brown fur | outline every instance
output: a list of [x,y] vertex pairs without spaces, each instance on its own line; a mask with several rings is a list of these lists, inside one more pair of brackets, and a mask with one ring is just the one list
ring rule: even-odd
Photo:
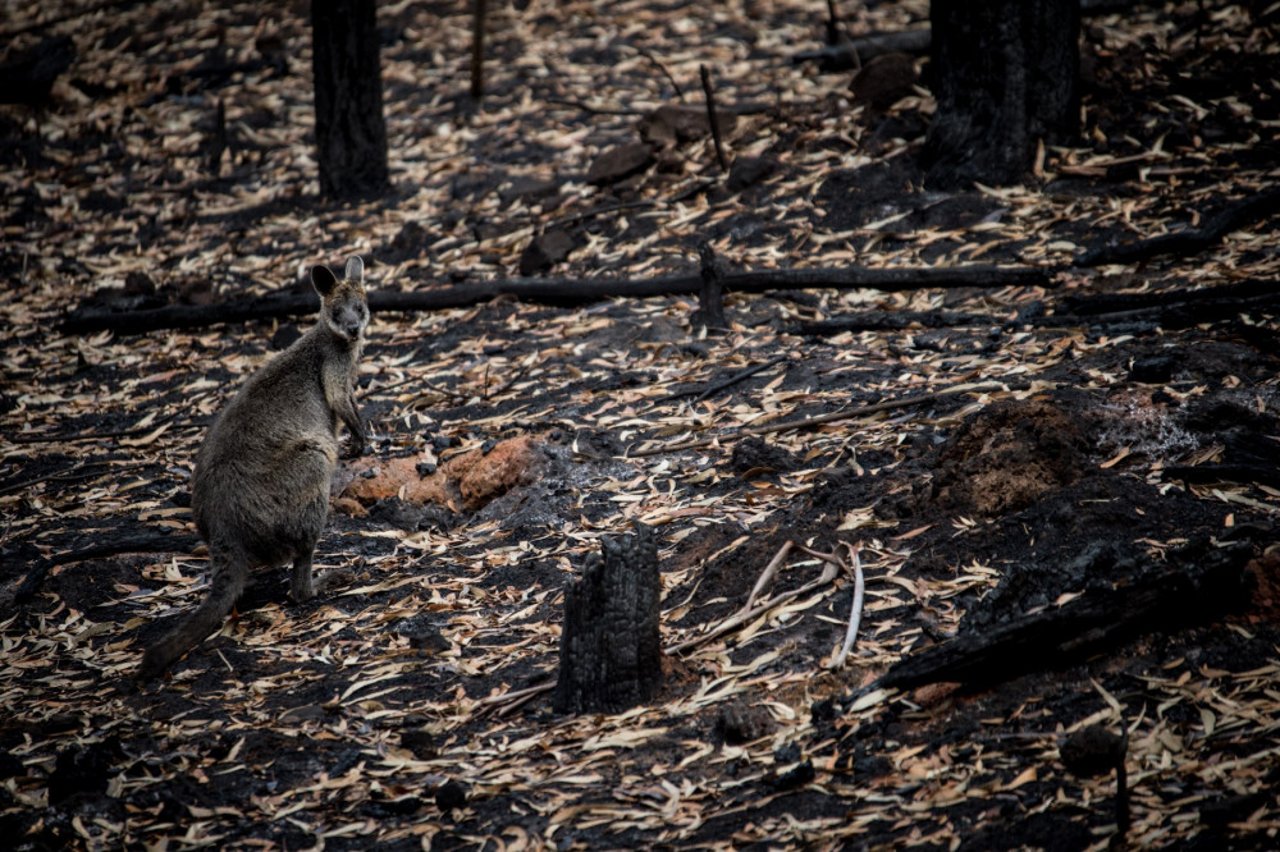
[[192,508],[199,533],[208,544],[211,558],[209,594],[186,621],[146,650],[138,674],[143,679],[153,678],[220,626],[244,588],[249,570],[292,562],[291,596],[303,602],[318,593],[312,574],[312,555],[327,518],[331,478],[339,455],[337,426],[340,419],[352,434],[347,457],[361,454],[366,434],[354,399],[354,380],[369,315],[363,283],[363,265],[358,257],[350,258],[342,281],[324,266],[312,267],[312,282],[321,297],[320,322],[250,378],[214,421],[197,455],[192,490]]

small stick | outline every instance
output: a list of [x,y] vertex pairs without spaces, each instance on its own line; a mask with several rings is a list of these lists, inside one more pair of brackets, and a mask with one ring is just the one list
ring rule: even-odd
[[681,88],[672,75],[664,65],[644,47],[638,46],[633,46],[641,55],[655,65],[671,84],[676,95],[680,101],[684,101],[684,95]]
[[[699,402],[735,384],[788,360],[788,356],[782,355],[744,369],[721,381],[709,385],[697,395],[693,402]],[[668,402],[696,393],[692,390],[673,392],[659,401]]]
[[700,65],[700,73],[702,85],[705,94],[709,123],[714,143],[717,160],[721,170],[727,172],[728,166],[722,143],[722,139],[717,114],[713,90],[709,71],[705,65]]
[[471,74],[470,85],[470,94],[474,101],[482,100],[484,87],[483,76],[483,65],[484,35],[486,11],[486,0],[474,0],[473,13],[473,35],[470,70]]
[[732,376],[720,382],[715,383],[702,392],[695,398],[694,403],[699,402],[735,384],[788,360],[788,355],[780,355],[760,364],[747,368]]
[[849,623],[841,650],[831,664],[831,668],[839,668],[843,666],[855,642],[860,624],[860,620],[864,602],[865,585],[859,549],[846,545],[850,550],[855,582],[855,588]]

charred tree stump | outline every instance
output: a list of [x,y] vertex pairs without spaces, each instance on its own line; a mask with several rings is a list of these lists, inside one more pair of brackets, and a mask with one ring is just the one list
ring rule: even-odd
[[1030,167],[1038,139],[1047,143],[1066,142],[1077,134],[1079,117],[1078,89],[1080,10],[1077,0],[933,0],[930,5],[932,40],[932,86],[938,105],[927,135],[924,156],[927,183],[944,188],[966,186],[974,182],[1005,184],[1019,181]]
[[649,529],[637,523],[635,535],[602,540],[602,555],[591,554],[584,565],[581,578],[572,582],[565,592],[565,615],[561,638],[559,675],[553,703],[558,712],[619,712],[651,698],[662,684],[659,622],[661,589],[655,540]]
[[311,11],[316,118],[315,123],[320,185],[323,195],[335,198],[349,198],[377,194],[388,187],[387,144],[383,110],[379,44],[376,23],[375,4],[358,0],[312,0]]

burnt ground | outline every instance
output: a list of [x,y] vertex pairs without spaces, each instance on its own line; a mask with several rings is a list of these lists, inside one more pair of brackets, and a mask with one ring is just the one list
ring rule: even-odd
[[[1277,183],[1276,10],[1263,5],[1146,4],[1085,19],[1085,132],[1079,148],[1051,149],[1026,185],[940,194],[923,187],[915,159],[932,105],[925,74],[886,109],[851,102],[848,76],[790,64],[790,53],[821,38],[820,8],[796,3],[532,3],[494,8],[484,108],[465,97],[469,11],[440,3],[384,4],[379,13],[394,189],[384,198],[339,205],[316,195],[305,8],[181,3],[100,8],[12,36],[11,52],[66,33],[78,54],[45,103],[0,107],[5,353],[0,401],[0,826],[16,848],[182,845],[325,847],[919,846],[926,848],[1104,848],[1116,832],[1113,777],[1076,777],[1061,761],[1066,736],[1095,725],[1126,734],[1134,845],[1205,849],[1275,847],[1280,809],[1280,668],[1275,517],[1280,510],[1276,319],[1266,302],[1174,327],[1132,316],[1076,319],[1079,299],[1101,294],[1160,294],[1278,278],[1274,216],[1192,256],[1090,270],[1064,268],[1090,248],[1183,229]],[[205,554],[192,544],[187,480],[202,428],[243,378],[310,319],[137,334],[64,335],[57,324],[77,304],[205,304],[296,287],[299,268],[360,252],[377,289],[423,290],[520,274],[638,277],[693,270],[702,239],[732,268],[1016,264],[1058,269],[1036,287],[730,293],[726,335],[705,335],[691,323],[695,299],[670,297],[556,308],[506,299],[425,315],[377,314],[359,381],[374,448],[345,478],[410,455],[430,467],[511,438],[531,438],[541,462],[493,501],[455,511],[391,498],[339,506],[316,557],[350,578],[306,606],[287,601],[285,576],[261,575],[226,625],[152,686],[131,683],[141,649],[200,598]],[[834,670],[854,591],[846,575],[665,661],[666,684],[654,702],[617,715],[558,716],[539,687],[555,679],[563,586],[602,536],[625,534],[635,521],[653,526],[660,542],[665,646],[691,641],[740,610],[764,566],[788,539],[822,551],[857,546],[868,586],[859,640],[845,666]],[[1194,614],[1050,668],[1021,657],[971,683],[882,690],[875,680],[912,655],[1173,572],[1226,564],[1245,574],[1253,594],[1228,614]],[[677,98],[662,65],[694,104],[700,62],[713,66],[721,103],[742,107],[728,145],[739,166],[727,181],[696,129],[654,140],[650,165],[596,185],[585,178],[604,151],[642,139],[638,118]],[[940,390],[919,405],[745,438],[737,430]],[[861,5],[847,20],[855,35],[923,21],[924,2]],[[793,555],[764,595],[775,601],[819,576],[819,560]],[[53,5],[21,3],[4,25],[9,33],[55,16]],[[785,361],[703,398],[705,387],[780,355]],[[814,335],[804,325],[852,316],[875,327]],[[218,101],[227,113],[226,151],[214,162]],[[557,258],[526,251],[546,231]],[[137,536],[168,533],[173,543],[139,548]]]

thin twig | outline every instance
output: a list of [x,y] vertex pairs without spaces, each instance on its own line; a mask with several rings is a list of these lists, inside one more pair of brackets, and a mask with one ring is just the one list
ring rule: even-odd
[[765,362],[743,370],[728,378],[712,385],[698,395],[693,401],[699,402],[735,384],[788,360],[788,355],[779,355]]
[[671,84],[676,95],[680,101],[684,101],[684,95],[681,88],[667,68],[654,56],[645,48],[641,46],[633,45],[631,46],[645,58],[655,65]]
[[723,147],[712,85],[709,71],[705,65],[700,65],[700,75],[703,89],[705,96],[710,128],[712,134],[717,161],[721,170],[727,173],[728,165]]

